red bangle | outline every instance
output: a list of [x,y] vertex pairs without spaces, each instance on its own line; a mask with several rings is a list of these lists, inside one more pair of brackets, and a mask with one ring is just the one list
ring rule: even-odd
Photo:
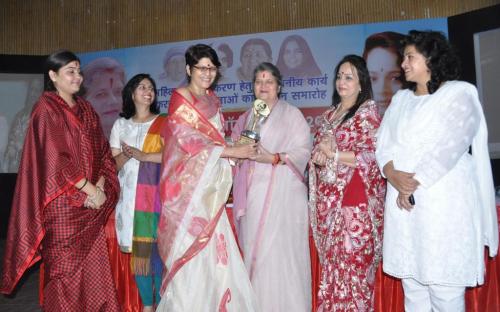
[[275,153],[277,154],[274,154],[274,156],[272,164],[273,166],[277,165],[280,161],[280,158],[279,153]]

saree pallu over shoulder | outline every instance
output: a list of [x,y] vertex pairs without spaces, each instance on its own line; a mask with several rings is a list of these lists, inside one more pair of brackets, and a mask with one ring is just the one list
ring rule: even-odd
[[[235,168],[233,193],[234,197],[234,214],[238,225],[238,238],[243,252],[245,264],[261,311],[307,311],[311,305],[309,248],[308,229],[307,189],[304,181],[303,174],[309,160],[312,146],[309,126],[299,109],[280,99],[273,106],[270,114],[261,128],[259,145],[272,154],[279,153],[282,163],[275,165],[248,160],[241,162]],[[246,123],[246,119],[251,112],[247,112],[240,116],[233,130],[233,141],[237,140]]]
[[311,224],[316,245],[318,249],[321,262],[325,261],[321,251],[327,251],[329,242],[333,240],[328,231],[320,231],[321,225],[317,222],[320,215],[327,211],[318,212],[318,201],[327,199],[323,197],[319,198],[318,184],[322,184],[323,192],[327,187],[333,195],[334,202],[328,205],[328,211],[333,211],[336,206],[340,207],[344,199],[344,193],[357,169],[363,183],[368,201],[368,211],[373,224],[377,225],[374,229],[373,235],[375,239],[375,264],[379,261],[381,256],[382,238],[381,224],[386,186],[377,165],[375,155],[375,134],[381,122],[374,101],[364,102],[352,118],[338,125],[335,129],[331,129],[331,124],[328,120],[334,109],[327,110],[322,116],[321,124],[315,136],[315,144],[318,144],[320,138],[325,135],[335,135],[339,151],[353,151],[356,159],[356,169],[343,165],[337,165],[336,182],[332,184],[322,182],[319,178],[319,170],[311,160],[309,166],[309,205],[311,212]]
[[[220,154],[222,147],[226,145],[224,139],[220,133],[209,121],[210,116],[206,116],[204,111],[197,110],[196,103],[191,103],[175,90],[170,100],[169,114],[162,132],[165,145],[162,160],[162,167],[160,177],[160,196],[162,204],[162,209],[158,229],[158,251],[164,263],[172,263],[179,259],[171,259],[176,236],[181,223],[186,222],[185,215],[201,177],[210,158],[214,152]],[[167,286],[167,280],[172,280],[174,272],[167,266],[162,285],[162,294]],[[217,220],[209,220],[209,225]],[[207,234],[202,231],[200,235]]]
[[[304,172],[310,156],[311,144],[309,137],[302,134],[309,129],[302,114],[296,107],[280,99],[275,105],[270,115],[262,127],[261,136],[263,139],[262,144],[272,153],[281,153],[283,158],[281,160],[288,169],[293,173],[294,177],[305,184]],[[254,171],[255,161],[245,160],[235,167],[234,174],[234,184],[233,188],[234,208],[233,206],[235,221],[237,221],[246,214],[247,204],[247,193],[250,186],[250,173]],[[240,116],[234,126],[231,136],[235,143],[239,138],[241,133],[244,129],[252,110],[250,109]],[[290,135],[291,132],[300,134],[294,135]],[[268,138],[263,138],[265,134]]]
[[[353,152],[355,159],[355,168],[336,162],[332,166],[320,167],[310,161],[309,166],[309,202],[311,226],[321,266],[320,288],[318,292],[317,310],[330,311],[344,310],[373,311],[374,277],[382,252],[382,231],[384,198],[386,186],[375,160],[375,134],[381,122],[374,101],[367,101],[360,106],[354,116],[343,122],[333,119],[334,109],[327,110],[321,117],[321,123],[315,136],[315,145],[319,144],[322,137],[326,135],[334,136],[340,152]],[[321,174],[327,169],[327,176]],[[336,179],[329,179],[333,175]]]
[[[108,199],[99,211],[87,210],[88,220],[95,223],[95,231],[102,231],[102,224],[97,224],[99,220],[105,221],[113,209],[117,199],[118,183],[108,144],[102,133],[98,116],[87,101],[76,97],[76,106],[73,110],[54,92],[44,92],[34,107],[25,139],[23,151],[10,218],[0,291],[4,293],[11,292],[26,269],[40,259],[40,244],[46,232],[44,225],[46,218],[45,210],[54,200],[62,197],[73,206],[82,207],[86,197],[84,193],[76,190],[73,185],[84,177],[94,184],[102,174],[106,180],[105,191]],[[58,248],[46,240],[44,248],[49,255],[52,248]],[[88,232],[94,225],[88,225],[84,230]],[[74,258],[73,262],[83,261],[83,258]],[[66,225],[62,225],[60,231],[64,231]],[[79,216],[86,213],[78,210]]]
[[[83,173],[79,169],[78,161],[64,157],[61,153],[51,153],[50,150],[63,148],[71,152],[79,149],[78,142],[49,141],[48,144],[39,144],[42,138],[49,134],[59,134],[64,137],[64,128],[79,128],[82,124],[62,101],[63,100],[46,91],[35,105],[31,114],[31,122],[27,130],[21,163],[19,170],[10,218],[0,291],[4,293],[11,293],[24,271],[40,259],[38,248],[44,234],[42,226],[42,212],[47,203],[70,188],[77,181],[83,177]],[[61,146],[68,143],[74,143],[70,146]]]
[[[208,116],[208,109],[205,111],[200,111],[198,107],[191,103],[175,90],[170,101],[169,112],[169,116],[168,120],[172,122],[186,125],[191,127],[210,139],[216,144],[225,145],[225,141],[221,134],[208,120],[213,116]],[[215,93],[210,92],[209,96],[215,97]],[[218,102],[218,105],[220,109],[220,102]]]
[[[161,164],[150,162],[141,162],[139,166],[136,194],[133,235],[133,245],[131,261],[132,271],[135,275],[150,275],[152,269],[155,274],[161,274],[162,270],[162,265],[156,250],[158,221],[161,210],[161,206],[158,187],[159,183]],[[150,127],[144,141],[142,151],[146,153],[160,153],[164,145],[160,135],[167,116],[163,114],[158,116]]]

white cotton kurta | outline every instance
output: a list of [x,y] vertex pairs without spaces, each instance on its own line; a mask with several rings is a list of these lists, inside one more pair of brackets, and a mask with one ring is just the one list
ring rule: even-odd
[[[118,176],[121,190],[119,200],[116,207],[116,230],[118,243],[122,252],[132,252],[132,247],[133,227],[134,219],[135,199],[138,173],[140,162],[132,157],[124,165],[118,173]],[[125,142],[128,145],[136,148],[142,150],[145,137],[148,132],[150,127],[156,118],[144,123],[138,123],[122,117],[116,120],[111,131],[109,142],[112,149],[117,149],[121,150],[121,142]]]
[[[271,153],[285,153],[289,159],[289,165],[276,165],[273,179],[271,164],[256,162],[249,176],[250,183],[248,188],[246,214],[241,217],[238,236],[244,254],[245,264],[251,276],[251,280],[261,311],[292,312],[310,311],[311,306],[311,283],[309,241],[309,227],[307,187],[297,175],[303,173],[310,155],[312,145],[309,127],[301,112],[295,107],[283,101],[279,101],[262,127],[260,144]],[[291,166],[295,167],[296,174]]]
[[[391,104],[386,112],[377,136],[377,160],[381,169],[392,159],[395,169],[414,173],[420,185],[414,194],[416,203],[411,212],[398,208],[396,203],[397,191],[388,182],[384,219],[383,268],[386,273],[399,278],[413,278],[423,284],[434,284],[454,286],[475,286],[484,282],[484,246],[488,244],[491,257],[496,254],[498,245],[498,234],[493,184],[487,146],[487,131],[482,110],[475,87],[465,82],[448,81],[432,95],[416,96],[411,90],[400,90],[393,98]],[[472,156],[468,151],[472,144]]]

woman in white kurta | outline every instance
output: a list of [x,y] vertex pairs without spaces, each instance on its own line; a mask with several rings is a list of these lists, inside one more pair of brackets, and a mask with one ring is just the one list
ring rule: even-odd
[[475,87],[468,83],[454,80],[458,77],[458,62],[444,36],[440,33],[411,31],[406,40],[402,65],[407,81],[411,82],[410,88],[397,92],[385,115],[378,133],[376,157],[380,167],[389,182],[386,199],[383,248],[383,268],[386,273],[403,279],[406,311],[464,311],[464,288],[484,283],[484,246],[489,246],[490,257],[496,255],[498,244],[498,234],[493,184],[487,145],[487,130],[482,110]]
[[[261,311],[289,312],[294,311],[309,311],[311,307],[311,280],[308,236],[309,224],[307,198],[307,188],[304,182],[303,174],[310,156],[312,145],[309,127],[301,112],[295,107],[278,98],[281,82],[281,76],[278,69],[270,63],[262,63],[256,67],[253,80],[255,96],[267,103],[271,111],[260,132],[259,155],[238,165],[233,191],[235,215],[239,224],[238,238],[244,255],[245,262]],[[240,117],[233,130],[233,137],[236,141],[239,135],[246,126],[251,110]]]
[[[122,252],[130,253],[132,249],[133,220],[135,203],[135,192],[137,184],[137,179],[140,161],[132,158],[124,164],[118,173],[121,189],[120,197],[116,209],[116,229],[118,242]],[[140,149],[144,143],[144,139],[154,119],[142,123],[121,117],[115,123],[112,129],[110,139],[110,144],[112,148],[121,151],[121,144],[122,142],[130,146]]]
[[[156,145],[150,142],[146,148],[145,143],[146,136],[150,135],[150,129],[158,128],[164,117],[159,117],[159,110],[156,100],[156,86],[154,80],[147,74],[137,74],[128,81],[123,90],[123,107],[119,119],[115,121],[111,131],[110,140],[111,151],[116,163],[121,190],[115,214],[115,226],[118,245],[122,253],[132,253],[131,260],[131,266],[144,309],[143,312],[152,311],[156,299],[157,304],[160,300],[159,290],[161,279],[161,262],[155,250],[156,227],[155,204],[148,200],[148,191],[144,191],[144,187],[137,188],[140,174],[140,166],[145,167],[150,176],[157,176],[161,159],[161,141],[157,135],[159,141]],[[134,297],[135,291],[133,284],[128,283],[130,271],[128,256],[119,253],[118,259],[113,259],[112,266],[122,278],[115,281],[122,298]],[[147,189],[151,189],[158,184],[143,177],[148,175],[142,173],[142,184],[149,184]],[[124,300],[123,309],[133,309],[134,300]]]
[[[142,76],[134,77],[138,79],[131,80],[131,84],[136,80],[134,93],[137,92],[135,105],[141,107],[141,99],[145,104],[143,109],[131,116],[123,116],[116,120],[111,131],[110,140],[111,149],[117,163],[118,175],[121,188],[120,198],[116,207],[116,228],[118,243],[122,252],[130,253],[132,249],[133,222],[136,194],[137,178],[140,164],[140,160],[133,157],[128,151],[127,147],[131,147],[136,149],[137,153],[142,149],[146,135],[150,127],[158,115],[158,113],[151,113],[149,106],[152,104],[155,98],[155,91],[151,89],[152,85],[149,78],[143,78]],[[161,162],[161,152],[156,155],[151,155],[148,157],[155,157],[149,161],[157,162]],[[138,116],[142,113],[145,116]]]

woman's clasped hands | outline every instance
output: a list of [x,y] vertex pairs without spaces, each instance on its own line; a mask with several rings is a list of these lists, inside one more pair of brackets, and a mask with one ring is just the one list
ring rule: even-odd
[[133,158],[139,161],[144,161],[146,156],[146,153],[136,148],[129,145],[124,142],[121,142],[121,146],[123,154],[127,157],[129,158]]
[[336,142],[333,136],[329,135],[324,135],[326,136],[321,137],[320,141],[313,150],[312,155],[312,162],[319,166],[324,166],[327,160],[335,157],[337,146]]
[[84,203],[84,207],[90,208],[93,209],[100,209],[107,199],[105,194],[104,189],[105,180],[103,176],[101,176],[95,186],[96,188],[94,195],[88,194]]
[[387,178],[388,182],[399,192],[397,199],[397,204],[399,208],[407,210],[412,210],[413,206],[410,202],[409,197],[418,189],[419,183],[414,177],[415,173],[410,173],[394,169],[393,161],[391,161],[385,165],[383,169],[384,173]]

